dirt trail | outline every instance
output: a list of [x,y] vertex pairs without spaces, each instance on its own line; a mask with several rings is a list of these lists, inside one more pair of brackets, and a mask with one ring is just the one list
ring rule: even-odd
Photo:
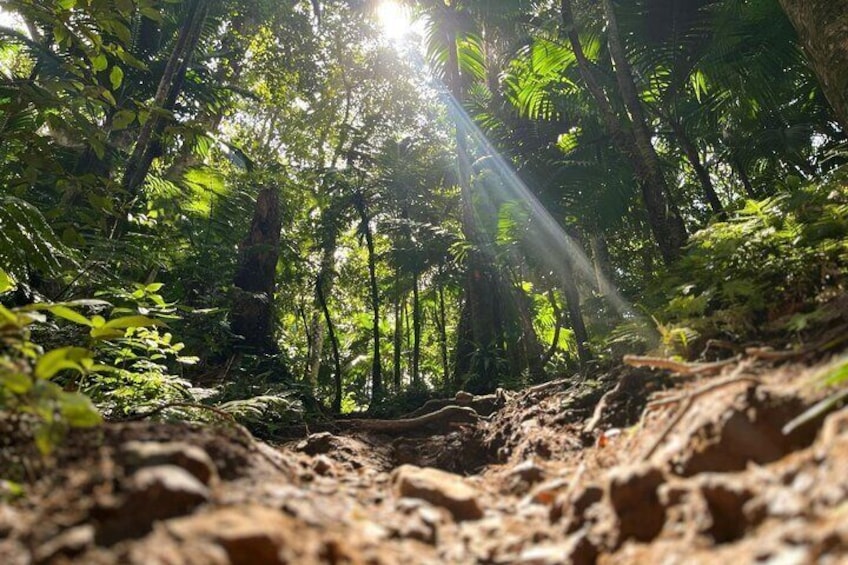
[[108,425],[95,432],[76,432],[48,466],[40,468],[22,446],[5,446],[3,461],[36,477],[26,497],[0,504],[0,564],[40,563],[237,564],[278,563],[553,563],[848,563],[848,409],[837,410],[784,436],[780,429],[823,394],[809,384],[828,362],[774,366],[770,360],[748,359],[726,366],[714,376],[674,377],[653,369],[624,367],[590,381],[576,379],[502,396],[490,418],[441,424],[439,431],[404,428],[401,434],[382,433],[380,426],[340,433],[320,432],[278,447],[255,442],[230,429],[139,422]]

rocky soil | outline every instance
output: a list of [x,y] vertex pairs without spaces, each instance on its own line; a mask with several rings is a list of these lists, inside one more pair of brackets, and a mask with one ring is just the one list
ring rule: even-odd
[[473,397],[456,398],[466,416],[426,426],[339,425],[278,446],[250,440],[240,429],[145,422],[110,424],[94,431],[74,433],[50,462],[37,462],[22,444],[4,446],[3,465],[27,474],[26,497],[5,496],[0,506],[0,563],[170,564],[433,563],[549,564],[568,563],[766,563],[774,565],[848,563],[848,409],[835,409],[784,435],[783,426],[826,393],[812,384],[834,360],[778,362],[761,358],[744,357],[704,376],[678,376],[648,367],[624,367],[591,380],[574,377],[518,393],[496,395],[488,417],[467,418]]

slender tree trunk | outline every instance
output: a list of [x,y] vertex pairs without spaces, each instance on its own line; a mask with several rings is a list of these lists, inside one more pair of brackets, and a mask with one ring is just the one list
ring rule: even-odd
[[361,225],[361,231],[364,235],[367,247],[371,305],[373,317],[372,329],[373,335],[372,382],[371,398],[373,403],[379,402],[384,395],[382,375],[380,340],[380,333],[379,329],[380,319],[379,288],[376,273],[376,260],[373,237],[364,196],[360,191],[355,196],[354,204],[360,217]]
[[412,381],[414,386],[420,385],[420,369],[419,365],[420,361],[421,331],[422,322],[421,319],[421,309],[419,291],[419,276],[416,271],[413,275],[413,341],[412,364]]
[[335,390],[332,408],[335,413],[341,413],[342,397],[342,374],[340,354],[338,343],[327,302],[324,287],[324,282],[319,274],[316,280],[316,296],[324,316],[332,347],[335,373],[334,376],[334,386]]
[[159,149],[159,138],[166,124],[161,112],[171,112],[181,91],[186,71],[200,39],[204,22],[208,14],[210,6],[213,2],[206,0],[191,0],[186,20],[179,33],[177,41],[167,63],[156,92],[153,103],[154,110],[142,127],[133,151],[128,161],[122,182],[122,187],[125,193],[125,201],[130,201],[136,196],[148,172],[154,158]]
[[575,336],[580,364],[583,369],[592,358],[591,352],[588,346],[589,340],[588,333],[582,315],[580,308],[580,299],[579,290],[569,265],[568,272],[564,273],[562,277],[563,290],[565,295],[569,321]]
[[446,323],[446,313],[444,291],[444,286],[440,283],[438,289],[439,301],[438,324],[440,348],[443,370],[443,380],[446,386],[449,381],[449,373],[450,371],[448,359],[448,353]]
[[634,81],[632,71],[621,38],[612,0],[601,0],[607,22],[607,39],[620,93],[630,116],[636,147],[644,164],[647,182],[643,186],[643,196],[647,206],[655,235],[660,235],[658,239],[664,258],[668,261],[675,259],[679,255],[687,237],[685,225],[675,203],[673,201],[665,179],[660,160],[652,143],[652,135],[645,117]]
[[276,188],[264,188],[257,196],[253,218],[249,232],[239,247],[239,263],[233,283],[237,289],[230,323],[234,332],[244,337],[248,348],[264,352],[275,352],[277,348],[274,338],[274,296],[276,268],[279,256],[281,221],[279,206],[279,195]]
[[[470,331],[457,333],[457,340],[471,340],[468,344],[457,343],[457,350],[461,351],[492,348],[497,339],[495,319],[496,315],[492,292],[493,284],[490,266],[484,254],[484,244],[474,211],[470,174],[470,160],[467,142],[468,131],[458,108],[455,118],[457,158],[457,164],[461,201],[461,225],[464,236],[471,246],[468,253],[465,285],[466,305],[469,311],[467,321],[470,325]],[[448,32],[446,39],[448,50],[448,58],[446,71],[448,88],[458,107],[464,98],[464,92],[460,70],[456,33]]]
[[[323,314],[321,310],[320,298],[316,293],[315,300],[315,308],[312,314],[310,325],[311,342],[309,348],[308,375],[310,385],[313,391],[317,386],[323,355],[326,326],[322,320]],[[335,280],[335,271],[336,229],[334,223],[326,227],[322,244],[322,257],[318,276],[322,282],[322,290],[325,296],[331,293]]]
[[398,268],[395,275],[395,292],[394,315],[393,355],[393,370],[394,388],[396,394],[401,390],[401,361],[402,339],[402,318],[400,284],[400,273]]
[[592,256],[596,287],[600,295],[604,297],[608,297],[615,291],[614,282],[612,278],[612,271],[607,243],[602,233],[596,231],[589,234],[588,240]]
[[715,190],[710,174],[706,167],[702,162],[697,148],[687,135],[682,125],[673,117],[668,120],[675,137],[690,165],[698,178],[704,192],[704,196],[715,215],[719,217],[725,217],[725,210]]
[[802,46],[820,82],[825,95],[833,109],[834,113],[844,132],[848,133],[848,22],[848,0],[778,0],[797,31]]
[[[631,129],[625,129],[621,124],[608,97],[597,78],[591,62],[587,58],[580,42],[574,19],[570,0],[561,0],[561,13],[564,30],[575,55],[581,75],[590,93],[596,102],[606,130],[616,147],[630,162],[640,187],[654,238],[666,262],[670,263],[679,256],[686,239],[686,231],[677,209],[670,200],[668,188],[645,122],[636,123],[636,117],[643,117],[637,95],[635,100],[623,92],[619,93],[631,114],[629,121]],[[635,92],[631,75],[628,82],[629,68],[626,58],[622,61],[623,49],[613,58],[620,90],[630,88]],[[609,30],[611,53],[617,47],[621,47],[616,27]]]
[[548,350],[545,354],[542,361],[543,365],[546,365],[552,358],[559,346],[560,335],[562,326],[562,313],[557,302],[556,296],[553,290],[549,290],[548,293],[549,300],[553,310],[555,319],[555,329],[551,344]]

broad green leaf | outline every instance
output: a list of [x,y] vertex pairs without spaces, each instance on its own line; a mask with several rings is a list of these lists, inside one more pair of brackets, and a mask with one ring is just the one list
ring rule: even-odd
[[9,278],[8,274],[1,270],[0,271],[0,293],[5,292],[13,288],[13,285],[10,278]]
[[76,0],[59,0],[58,4],[62,9],[67,10],[72,10],[76,5]]
[[92,328],[90,334],[93,339],[113,339],[124,335],[123,330],[129,328],[159,326],[165,326],[163,322],[144,316],[136,315],[134,316],[127,316],[114,319],[107,322],[98,327]]
[[143,7],[139,10],[144,16],[161,24],[164,20],[161,14],[156,9],[149,7]]
[[63,318],[81,325],[90,326],[93,324],[89,319],[75,311],[61,304],[49,306],[48,311],[57,316]]
[[110,82],[113,90],[119,89],[123,82],[124,74],[123,70],[119,66],[115,65],[110,72]]
[[104,71],[108,66],[108,60],[105,54],[100,53],[91,59],[92,67],[94,71],[99,72]]
[[57,373],[62,370],[68,369],[85,372],[79,361],[91,356],[90,352],[84,348],[70,346],[52,350],[40,357],[36,363],[35,370],[35,377],[42,379],[50,379]]
[[147,292],[158,292],[164,285],[164,283],[160,283],[156,282],[158,283],[152,283],[145,286],[144,290]]
[[98,425],[102,423],[102,419],[96,408],[88,397],[80,393],[63,393],[59,401],[60,412],[66,423],[73,427],[90,427]]
[[113,118],[112,125],[113,130],[117,131],[125,129],[128,126],[135,120],[136,116],[135,112],[128,110],[121,110],[117,112]]

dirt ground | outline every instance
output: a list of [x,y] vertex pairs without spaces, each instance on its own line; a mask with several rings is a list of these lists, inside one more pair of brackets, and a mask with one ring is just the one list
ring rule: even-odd
[[[135,564],[380,563],[592,564],[623,563],[765,563],[775,565],[848,562],[848,409],[837,407],[785,435],[781,428],[828,392],[813,384],[825,370],[846,358],[774,359],[746,355],[713,370],[678,377],[658,368],[624,366],[591,379],[574,377],[520,392],[496,394],[488,417],[442,421],[432,428],[376,429],[366,422],[315,433],[282,445],[259,443],[232,428],[138,422],[106,425],[95,431],[75,432],[50,461],[39,462],[24,444],[3,446],[2,464],[23,474],[27,495],[0,502],[0,563],[11,565],[34,563]],[[474,397],[458,398],[466,417]]]

